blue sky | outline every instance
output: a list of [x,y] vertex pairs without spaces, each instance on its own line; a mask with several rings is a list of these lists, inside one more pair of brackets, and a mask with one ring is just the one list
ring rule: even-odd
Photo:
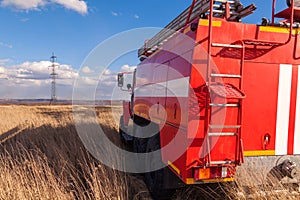
[[[0,0],[0,11],[1,15],[0,24],[1,28],[0,35],[0,81],[2,72],[2,78],[0,92],[0,98],[46,98],[49,92],[41,92],[48,89],[37,88],[35,92],[28,93],[23,89],[16,90],[16,92],[8,92],[16,87],[12,81],[9,85],[5,80],[4,72],[14,73],[11,71],[24,71],[28,74],[35,72],[31,65],[39,66],[44,61],[42,66],[47,70],[48,61],[53,51],[58,57],[58,61],[62,66],[61,71],[68,69],[66,75],[70,80],[74,78],[83,61],[92,49],[96,47],[101,42],[115,34],[134,28],[149,27],[163,27],[179,14],[191,4],[191,0],[154,0],[150,1],[132,0],[122,1],[110,0],[92,0],[88,1],[68,0]],[[254,14],[244,19],[244,22],[256,24],[260,22],[262,17],[270,17],[272,0],[240,0],[245,5],[255,3],[258,8]],[[138,61],[134,53],[117,62],[128,67],[136,65]],[[285,0],[278,0],[278,10],[281,10],[285,5]],[[65,94],[60,94],[66,98],[70,97],[70,90]],[[20,83],[23,88],[28,83],[24,84]],[[48,81],[38,84],[45,84],[50,82]],[[33,80],[34,85],[38,83]],[[37,72],[42,74],[41,70]],[[4,88],[7,84],[9,87]]]

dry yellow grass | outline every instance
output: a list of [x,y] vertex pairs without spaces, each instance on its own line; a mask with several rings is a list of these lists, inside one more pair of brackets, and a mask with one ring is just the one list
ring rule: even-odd
[[[1,144],[0,165],[0,199],[128,199],[127,180],[127,175],[108,168],[102,165],[92,158],[85,150],[79,138],[76,133],[71,106],[0,106],[0,140]],[[108,108],[101,109],[102,116],[98,121],[104,120],[106,131],[115,131],[117,127],[113,120],[107,120],[106,118],[111,118]]]
[[[0,106],[0,199],[10,200],[19,199],[62,199],[71,200],[76,199],[89,200],[116,199],[120,200],[135,199],[151,199],[143,181],[141,177],[127,175],[104,166],[99,163],[88,154],[77,135],[72,112],[72,106],[12,106]],[[248,168],[241,168],[237,176],[236,184],[213,188],[198,186],[188,187],[178,191],[174,199],[178,200],[187,199],[233,199],[300,199],[294,192],[279,184],[275,187],[266,184],[266,180],[260,180],[261,184],[257,185],[257,180],[262,179],[266,172],[257,170],[255,165]],[[96,108],[97,121],[112,141],[119,145],[118,131],[118,118],[121,113],[121,108]],[[83,115],[82,123],[89,123],[90,119]],[[244,187],[244,182],[250,183],[250,187]]]
[[236,180],[235,184],[225,186],[225,190],[228,195],[229,199],[238,199],[242,200],[251,199],[281,200],[282,199],[292,200],[296,200],[300,199],[299,192],[299,186],[296,184],[291,184],[293,183],[288,184],[284,181],[280,181],[275,177],[270,175],[269,171],[265,165],[261,162],[256,162],[258,163],[243,166],[238,169],[236,176]]

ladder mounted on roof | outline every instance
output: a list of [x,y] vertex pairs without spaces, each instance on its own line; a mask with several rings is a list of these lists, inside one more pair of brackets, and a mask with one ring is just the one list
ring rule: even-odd
[[[209,13],[210,9],[210,0],[193,0],[193,4],[185,10],[162,30],[158,33],[151,39],[146,41],[143,47],[140,48],[138,52],[138,57],[143,58],[144,56],[148,56],[155,52],[161,45],[171,37],[178,31],[185,27],[189,23],[196,19],[196,18],[200,16],[204,18],[208,18]],[[213,12],[213,16],[220,18],[225,18],[229,21],[240,21],[242,18],[252,14],[256,7],[252,4],[246,7],[241,4],[239,0],[214,0]]]

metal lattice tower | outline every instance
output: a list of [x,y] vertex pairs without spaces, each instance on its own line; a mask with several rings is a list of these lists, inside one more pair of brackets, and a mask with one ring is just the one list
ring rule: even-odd
[[53,52],[51,57],[50,58],[51,63],[52,61],[52,65],[48,67],[51,68],[52,71],[50,75],[51,75],[52,80],[51,85],[51,98],[50,103],[52,103],[56,101],[57,101],[56,90],[56,81],[58,73],[57,75],[56,71],[56,67],[58,67],[57,63],[56,65],[57,58],[54,54]]

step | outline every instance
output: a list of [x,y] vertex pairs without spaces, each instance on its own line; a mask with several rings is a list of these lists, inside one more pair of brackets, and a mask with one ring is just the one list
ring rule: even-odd
[[212,137],[227,136],[237,136],[238,134],[239,133],[229,132],[218,132],[220,133],[214,132],[210,132],[212,133],[208,133],[208,136]]
[[216,43],[212,43],[212,46],[215,47],[219,47],[232,48],[236,48],[241,49],[244,47],[242,45],[238,45],[228,44]]
[[211,74],[211,77],[215,77],[226,78],[241,78],[241,75],[233,74]]
[[239,129],[242,127],[239,125],[210,125],[208,126],[212,129]]
[[238,107],[241,105],[239,104],[217,104],[211,103],[210,106],[213,107]]
[[279,46],[284,44],[280,42],[269,41],[259,40],[258,40],[244,40],[244,43],[248,45],[252,45],[263,46]]
[[246,96],[242,91],[231,84],[213,83],[211,83],[210,88],[212,92],[219,96],[223,98],[232,99],[242,99]]
[[229,160],[230,161],[212,161],[211,160],[210,165],[218,165],[231,164],[235,164],[236,162],[237,161],[233,161]]

